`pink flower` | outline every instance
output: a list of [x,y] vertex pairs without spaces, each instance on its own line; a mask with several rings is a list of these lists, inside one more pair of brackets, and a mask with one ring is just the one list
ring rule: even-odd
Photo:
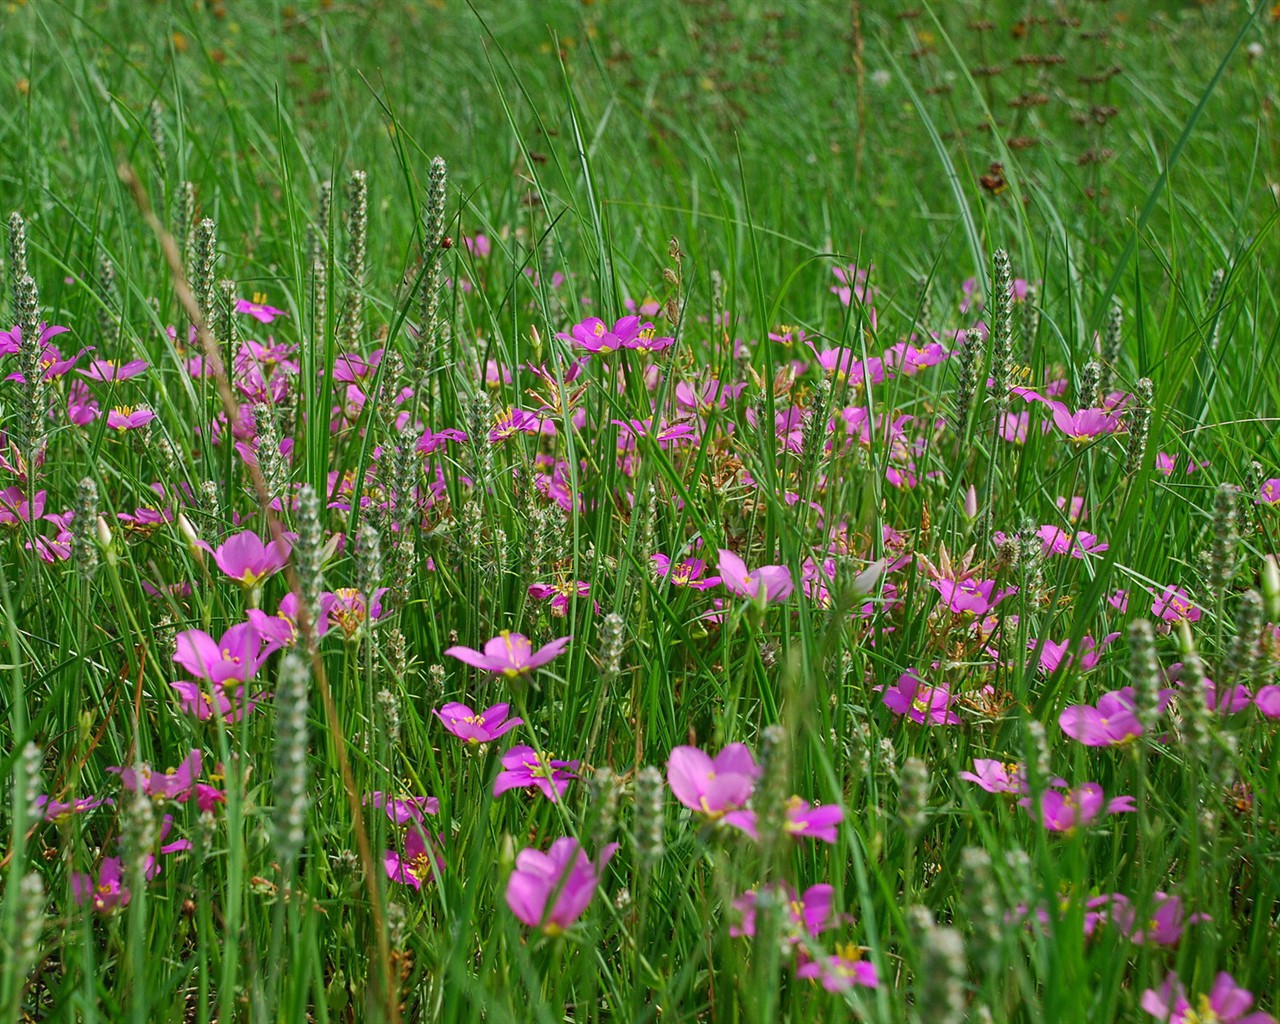
[[1025,767],[1019,763],[1005,763],[995,759],[974,758],[974,772],[962,771],[958,773],[958,777],[976,784],[989,793],[1005,793],[1024,794],[1029,792]]
[[1280,501],[1280,478],[1272,478],[1267,480],[1261,485],[1260,494],[1260,501],[1269,504],[1274,504]]
[[[567,615],[571,597],[588,597],[590,592],[590,585],[587,581],[575,580],[571,581],[567,580],[557,584],[531,584],[526,592],[535,600],[551,599],[550,610],[554,616],[563,617]],[[593,602],[594,611],[599,612],[598,603]]]
[[561,654],[571,637],[566,636],[555,640],[534,652],[529,640],[521,634],[502,631],[499,635],[486,642],[483,653],[463,646],[452,646],[443,653],[476,668],[504,675],[508,678],[514,679],[548,663]]
[[107,771],[120,775],[123,789],[141,792],[158,800],[172,799],[181,802],[187,801],[193,793],[196,779],[202,769],[202,756],[200,750],[193,750],[179,766],[160,773],[153,771],[150,765],[144,763],[137,766],[109,767]]
[[201,630],[186,630],[177,635],[173,660],[198,678],[215,683],[224,683],[231,680],[245,682],[252,678],[277,645],[268,643],[264,645],[264,638],[247,622],[230,627],[217,642]]
[[357,353],[345,353],[338,355],[335,359],[332,378],[334,382],[356,384],[372,376],[383,358],[384,349],[378,347],[366,358]]
[[255,295],[253,301],[238,298],[235,303],[235,312],[251,316],[258,321],[264,324],[270,324],[277,317],[286,316],[287,312],[265,304],[264,297],[260,295]]
[[155,413],[147,408],[120,407],[109,410],[107,416],[107,423],[109,427],[122,432],[143,427],[152,421],[155,417]]
[[[785,926],[784,943],[791,947],[809,938],[813,938],[838,925],[840,916],[833,912],[834,887],[828,884],[821,883],[811,886],[801,895],[790,887],[767,889],[766,894],[781,898],[789,919]],[[730,927],[730,935],[734,937],[754,937],[756,930],[756,912],[760,894],[752,889],[733,900],[733,907],[740,915],[739,923]]]
[[616,843],[607,845],[596,862],[592,863],[576,838],[565,837],[555,841],[546,853],[530,848],[522,849],[516,858],[516,868],[508,879],[506,901],[513,914],[526,925],[541,929],[545,934],[556,935],[569,928],[586,910],[599,883],[600,873],[618,848]]
[[385,612],[380,600],[388,588],[376,588],[366,603],[365,595],[355,588],[340,588],[332,592],[325,591],[320,594],[319,600],[322,619],[328,624],[338,625],[348,640],[354,637],[364,628],[367,621],[380,619]]
[[509,705],[503,703],[492,706],[480,714],[475,713],[469,706],[457,702],[447,704],[433,712],[442,722],[447,731],[471,745],[492,742],[523,723],[523,719],[517,717],[508,719]]
[[422,823],[424,815],[438,815],[440,807],[438,798],[425,796],[393,798],[380,791],[376,791],[364,798],[366,803],[372,803],[375,808],[383,810],[394,824],[401,825],[411,822]]
[[599,318],[591,317],[572,327],[569,334],[559,332],[556,337],[571,344],[576,344],[589,352],[604,354],[622,348],[661,350],[675,343],[673,338],[657,336],[653,323],[641,323],[640,318],[633,314],[618,319],[611,330]]
[[65,802],[55,800],[41,793],[35,799],[34,803],[43,820],[47,822],[58,821],[73,814],[80,814],[104,805],[114,803],[109,798],[99,797],[88,797]]
[[113,360],[95,359],[90,362],[88,369],[81,369],[75,371],[91,380],[105,382],[126,380],[144,373],[150,366],[145,360],[137,359],[121,364]]
[[761,771],[745,744],[735,743],[724,747],[714,760],[700,749],[690,746],[678,746],[672,750],[667,766],[667,779],[673,793],[681,804],[714,820],[740,809],[748,802]]
[[1267,685],[1259,689],[1254,699],[1255,708],[1265,716],[1272,719],[1280,719],[1280,686],[1274,685]]
[[528,745],[518,745],[502,755],[501,761],[504,767],[495,780],[493,791],[495,797],[513,788],[536,788],[552,802],[556,802],[567,789],[569,782],[577,777],[578,760],[553,760],[549,754],[540,754]]
[[1152,614],[1166,622],[1175,624],[1184,620],[1191,622],[1199,621],[1202,613],[1200,609],[1193,604],[1188,594],[1180,587],[1170,585],[1165,587],[1162,593],[1156,597],[1152,607]]
[[702,559],[692,558],[674,562],[666,554],[656,553],[651,558],[657,577],[667,579],[672,585],[700,590],[707,589],[723,582],[720,576],[704,577],[705,563]]
[[766,565],[750,573],[741,558],[729,550],[720,549],[718,566],[724,585],[730,593],[766,604],[787,600],[795,587],[789,568],[782,565]]
[[[1055,672],[1064,662],[1068,665],[1076,665],[1082,670],[1087,671],[1095,667],[1100,659],[1102,649],[1118,637],[1120,633],[1111,633],[1096,642],[1092,637],[1083,637],[1076,649],[1068,653],[1072,643],[1068,640],[1060,642],[1044,641],[1039,660],[1041,669],[1049,673]],[[1039,642],[1033,639],[1028,639],[1028,649],[1034,650]]]
[[[1091,781],[1062,794],[1055,789],[1046,789],[1040,796],[1040,819],[1043,826],[1050,831],[1073,833],[1077,828],[1089,825],[1101,814],[1110,814],[1134,811],[1133,797],[1129,796],[1117,797],[1108,802],[1101,786]],[[1030,811],[1030,798],[1026,797],[1020,803]],[[1064,783],[1057,788],[1066,788]]]
[[1092,408],[1071,412],[1065,404],[1055,401],[1047,403],[1052,410],[1054,426],[1070,440],[1078,444],[1088,443],[1098,436],[1123,430],[1119,416],[1100,408]]
[[[1059,716],[1059,725],[1067,735],[1087,746],[1101,747],[1122,745],[1142,734],[1143,729],[1137,718],[1133,686],[1126,686],[1119,690],[1106,693],[1099,699],[1097,706],[1081,705],[1066,707]],[[1170,701],[1173,690],[1160,690],[1158,710],[1163,711]]]
[[1064,555],[1079,559],[1089,554],[1099,554],[1108,550],[1109,545],[1099,541],[1095,535],[1082,531],[1071,533],[1051,524],[1042,526],[1037,531],[1037,536],[1041,539],[1044,553]]
[[984,616],[1007,597],[1017,592],[1016,586],[995,592],[995,580],[957,580],[942,579],[930,581],[930,586],[937,590],[947,608],[954,614],[969,614],[977,616]]
[[390,880],[420,890],[424,882],[430,880],[436,871],[442,871],[445,866],[444,858],[438,851],[434,851],[425,833],[419,827],[412,827],[405,833],[402,853],[394,849],[385,850],[383,860],[384,868]]
[[798,796],[792,796],[788,801],[786,807],[786,819],[783,826],[786,833],[794,837],[808,836],[834,845],[837,839],[837,827],[843,820],[843,810],[837,805],[812,805]]
[[74,872],[71,877],[73,896],[77,904],[82,906],[88,904],[98,913],[105,913],[120,907],[127,906],[131,898],[131,893],[128,887],[123,884],[122,862],[119,857],[105,858],[100,866],[98,878],[96,882],[87,874]]
[[1129,600],[1129,591],[1122,589],[1117,589],[1114,593],[1108,596],[1107,601],[1108,605],[1115,609],[1122,614],[1127,613]]
[[851,944],[836,944],[834,952],[816,959],[810,959],[806,953],[798,952],[796,977],[818,981],[827,992],[844,992],[856,985],[871,988],[878,988],[879,980],[877,971],[873,963],[862,958],[860,948]]
[[202,721],[218,718],[229,724],[237,723],[257,706],[267,694],[261,692],[248,697],[245,685],[236,686],[233,690],[227,686],[215,684],[205,687],[192,681],[178,680],[168,684],[179,695],[179,704],[182,710]]
[[897,716],[905,715],[911,720],[920,724],[928,723],[933,725],[958,724],[962,721],[950,708],[955,698],[945,685],[929,685],[911,669],[899,677],[894,687],[884,690],[883,703]]
[[1175,972],[1170,971],[1159,990],[1149,988],[1143,992],[1140,1003],[1141,1008],[1164,1024],[1276,1024],[1275,1017],[1260,1011],[1247,1013],[1254,1001],[1251,993],[1237,985],[1231,975],[1225,972],[1219,973],[1209,994],[1196,996],[1194,1005],[1188,1001],[1185,988]]
[[280,570],[287,562],[291,552],[290,535],[282,535],[281,539],[264,542],[254,531],[243,531],[228,538],[215,549],[202,542],[200,546],[213,554],[215,562],[224,573],[245,587],[251,587]]
[[1178,896],[1155,892],[1145,926],[1138,925],[1132,901],[1118,893],[1113,896],[1109,917],[1113,923],[1132,941],[1138,944],[1150,944],[1174,946],[1180,941],[1185,925],[1210,920],[1209,915],[1197,914],[1186,915],[1181,900]]

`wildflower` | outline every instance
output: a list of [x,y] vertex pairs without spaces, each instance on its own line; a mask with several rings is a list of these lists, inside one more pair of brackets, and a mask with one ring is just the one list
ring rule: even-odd
[[[1142,734],[1143,728],[1138,719],[1133,686],[1128,686],[1106,693],[1099,700],[1097,706],[1079,705],[1064,708],[1059,717],[1059,724],[1065,733],[1085,745],[1099,747],[1122,745]],[[1166,688],[1160,692],[1159,712],[1167,707],[1173,691]]]
[[1280,719],[1280,686],[1274,685],[1267,685],[1259,689],[1254,698],[1255,707],[1265,716],[1272,719]]
[[[1206,709],[1224,714],[1233,714],[1244,710],[1254,699],[1248,687],[1243,684],[1219,684],[1206,677],[1202,679],[1202,693]],[[1190,680],[1184,677],[1184,666],[1181,661],[1169,666],[1164,676],[1170,681],[1177,683],[1179,688],[1190,694],[1193,690]],[[1162,694],[1174,692],[1166,690]]]
[[361,631],[367,620],[376,620],[382,617],[384,610],[381,599],[389,588],[381,587],[374,590],[366,602],[365,595],[355,588],[340,588],[334,592],[323,591],[319,597],[322,620],[327,624],[337,624],[349,640]]
[[1005,793],[1024,794],[1029,792],[1025,766],[1016,762],[1002,762],[996,759],[974,758],[974,772],[962,771],[957,774],[959,778],[973,782],[989,793]]
[[144,373],[150,366],[145,360],[137,359],[121,364],[113,360],[95,359],[90,362],[88,369],[77,369],[76,373],[80,374],[89,379],[104,382],[120,381],[130,379]]
[[675,562],[667,555],[657,552],[651,558],[656,576],[667,579],[672,585],[700,590],[704,590],[722,583],[722,578],[718,576],[702,578],[707,564],[701,559],[691,558]]
[[113,408],[107,412],[107,422],[109,427],[122,432],[143,427],[155,419],[155,413],[147,408],[126,407]]
[[540,754],[528,745],[520,745],[510,749],[501,758],[504,770],[499,772],[492,793],[496,797],[513,788],[538,788],[551,802],[555,802],[566,792],[569,782],[577,777],[576,770],[581,762],[577,760],[553,760],[549,754]]
[[[810,887],[801,895],[791,888],[766,890],[768,895],[780,895],[786,900],[785,905],[789,919],[783,941],[788,945],[794,945],[808,938],[813,938],[839,924],[839,916],[833,912],[834,887],[821,882]],[[756,911],[761,893],[751,890],[733,900],[733,907],[740,915],[739,923],[730,927],[731,937],[754,937],[756,930]]]
[[379,790],[364,798],[366,803],[371,803],[375,808],[384,810],[391,821],[399,826],[411,821],[421,823],[424,815],[437,815],[440,809],[439,798],[426,796],[391,798]]
[[1198,621],[1201,616],[1201,609],[1194,605],[1186,591],[1179,587],[1170,585],[1165,587],[1163,591],[1156,597],[1152,607],[1152,614],[1166,622],[1173,624],[1183,621],[1192,622]]
[[352,384],[357,384],[373,376],[384,355],[384,348],[377,348],[367,358],[353,352],[342,353],[335,358],[332,377],[334,382]]
[[1148,989],[1143,992],[1140,1002],[1141,1008],[1164,1024],[1276,1024],[1275,1017],[1260,1011],[1247,1013],[1254,1001],[1251,993],[1237,985],[1231,975],[1225,972],[1219,973],[1209,994],[1196,996],[1194,1005],[1188,1001],[1185,988],[1175,972],[1170,971],[1160,989]]
[[[550,610],[554,616],[563,617],[567,615],[570,600],[573,596],[586,597],[590,592],[590,584],[582,579],[554,584],[531,584],[528,588],[528,595],[536,600],[545,600],[551,597]],[[599,613],[598,602],[593,602],[594,612]]]
[[[420,890],[424,881],[431,879],[435,870],[444,870],[445,863],[442,855],[438,852],[432,857],[432,849],[427,837],[419,828],[410,828],[405,834],[403,852],[392,849],[385,850],[383,858],[384,868],[390,880]],[[432,864],[433,858],[435,862],[434,870]]]
[[[1084,671],[1094,668],[1099,662],[1102,650],[1120,635],[1114,632],[1097,641],[1088,636],[1083,637],[1077,646],[1072,649],[1071,640],[1056,642],[1047,640],[1043,642],[1039,659],[1040,666],[1043,671],[1050,673],[1057,671],[1064,662],[1068,665],[1074,665]],[[1028,639],[1028,649],[1033,650],[1038,646],[1039,640]]]
[[173,660],[199,678],[214,683],[224,683],[231,680],[245,682],[252,678],[278,645],[265,640],[252,625],[246,622],[230,627],[217,642],[208,634],[200,630],[185,630],[177,635]]
[[483,653],[463,646],[454,646],[446,649],[444,653],[476,668],[504,675],[510,679],[514,679],[548,663],[559,655],[572,638],[567,636],[556,639],[534,652],[529,639],[520,634],[502,631],[499,635],[486,642]]
[[1122,614],[1126,613],[1128,609],[1129,593],[1126,589],[1118,589],[1107,597],[1107,604]]
[[602,354],[625,348],[659,350],[674,344],[674,338],[658,338],[653,324],[648,322],[642,323],[637,315],[629,315],[618,319],[610,330],[600,318],[590,317],[572,327],[569,334],[558,332],[556,337],[571,344],[576,344],[589,352]]
[[[1172,455],[1162,452],[1158,452],[1155,460],[1157,471],[1166,476],[1172,475],[1177,465],[1179,455]],[[1190,458],[1185,471],[1188,475],[1198,470],[1209,466],[1209,461],[1198,461]],[[1277,492],[1277,500],[1280,500],[1280,492]],[[1280,485],[1280,480],[1275,482]]]
[[793,795],[786,803],[786,818],[782,826],[786,834],[796,837],[807,836],[829,843],[834,844],[837,838],[837,827],[843,820],[843,810],[837,805],[812,805],[798,796]]
[[910,669],[899,677],[894,687],[884,690],[883,703],[897,716],[903,715],[920,724],[930,723],[934,725],[959,724],[962,720],[949,709],[955,697],[945,685],[927,685],[914,669]]
[[1036,532],[1042,543],[1044,553],[1064,555],[1079,559],[1091,554],[1100,554],[1108,550],[1109,544],[1100,541],[1095,535],[1082,531],[1071,533],[1051,524],[1040,527]]
[[246,587],[251,587],[279,571],[289,559],[292,535],[287,534],[266,543],[253,531],[243,531],[228,538],[215,549],[200,541],[200,547],[213,554],[216,563],[226,575]]
[[982,617],[987,614],[1005,598],[1017,592],[1017,587],[1011,587],[996,592],[994,580],[958,580],[941,579],[929,581],[931,587],[937,590],[946,606],[954,615],[969,614]]
[[0,491],[0,527],[16,527],[21,523],[43,518],[47,496],[47,491],[38,491],[29,498],[25,488],[20,485],[13,485]]
[[718,567],[725,587],[730,593],[766,604],[787,600],[795,587],[789,568],[781,565],[771,565],[763,566],[750,573],[742,559],[729,550],[720,549]]
[[[1133,812],[1135,809],[1132,796],[1120,796],[1107,802],[1102,787],[1093,781],[1062,793],[1053,788],[1047,789],[1040,796],[1040,819],[1043,826],[1050,831],[1073,833],[1079,827],[1087,826],[1101,814]],[[1020,803],[1030,811],[1030,798],[1026,797]],[[1055,780],[1053,785],[1061,789],[1067,789],[1066,784]]]
[[1064,403],[1054,401],[1047,403],[1052,411],[1054,426],[1070,440],[1078,444],[1085,444],[1102,435],[1120,432],[1123,428],[1120,416],[1100,408],[1087,408],[1072,413]]
[[519,717],[508,719],[509,705],[503,703],[495,705],[478,714],[466,705],[454,702],[433,711],[448,732],[472,746],[494,741],[524,722]]
[[128,905],[132,896],[129,888],[123,884],[123,867],[121,859],[117,857],[103,858],[96,883],[88,874],[74,872],[71,877],[73,896],[78,905],[89,904],[96,912],[103,913]]
[[38,794],[34,800],[34,806],[44,821],[49,822],[55,822],[74,814],[81,814],[105,804],[109,805],[114,802],[109,798],[101,797],[89,797],[77,799],[67,802],[57,801],[44,794]]
[[261,692],[248,697],[246,688],[243,684],[232,689],[228,687],[215,684],[206,689],[196,682],[178,680],[168,684],[178,695],[181,709],[202,721],[218,718],[229,724],[235,724],[256,707],[266,694]]
[[1139,927],[1132,902],[1121,894],[1113,894],[1109,917],[1130,940],[1138,944],[1177,945],[1181,938],[1185,925],[1210,920],[1210,916],[1198,913],[1186,915],[1182,901],[1178,896],[1156,891],[1153,898],[1147,921],[1144,927]]
[[234,312],[251,316],[260,323],[269,324],[278,317],[289,315],[285,311],[265,304],[265,295],[255,294],[252,301],[240,298],[236,299],[234,307]]
[[[700,749],[690,746],[678,746],[672,750],[667,766],[667,779],[673,793],[681,804],[708,817],[714,821],[741,810],[750,798],[761,771],[745,744],[735,743],[724,747],[714,760]],[[754,824],[753,818],[741,820],[737,827]]]
[[878,974],[874,964],[862,958],[862,952],[860,948],[850,943],[835,945],[834,952],[815,960],[804,953],[799,953],[796,977],[818,981],[827,992],[844,992],[856,985],[875,989],[879,984]]
[[202,769],[202,753],[194,749],[179,766],[160,773],[153,771],[150,765],[144,763],[137,766],[109,767],[108,771],[119,775],[124,790],[141,792],[157,800],[170,799],[185,803],[193,793],[196,779]]
[[526,925],[541,929],[546,935],[557,935],[569,928],[585,911],[597,888],[602,870],[617,850],[619,844],[611,843],[605,847],[595,863],[590,860],[576,838],[564,837],[555,841],[547,853],[528,847],[517,854],[516,868],[508,879],[506,901],[513,914]]

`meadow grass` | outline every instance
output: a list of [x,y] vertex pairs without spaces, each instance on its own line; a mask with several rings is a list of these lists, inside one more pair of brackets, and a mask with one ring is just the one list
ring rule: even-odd
[[1280,752],[1277,371],[1277,11],[1237,3],[613,3],[0,3],[0,209],[12,213],[0,284],[0,486],[0,779],[0,1008],[6,1020],[875,1021],[1262,1021],[1280,1002]]

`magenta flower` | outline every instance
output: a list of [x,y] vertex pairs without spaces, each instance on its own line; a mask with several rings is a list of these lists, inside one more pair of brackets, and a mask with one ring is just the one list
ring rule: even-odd
[[[1040,796],[1040,819],[1043,826],[1051,831],[1072,833],[1077,829],[1088,825],[1102,815],[1135,811],[1132,796],[1120,796],[1107,802],[1102,787],[1093,781],[1062,793],[1054,789],[1046,789]],[[1030,811],[1030,798],[1026,797],[1020,803]]]
[[87,874],[74,872],[71,877],[73,896],[78,906],[87,904],[100,913],[106,913],[119,907],[127,906],[131,898],[131,891],[123,883],[122,860],[116,857],[108,857],[102,861],[96,882]]
[[215,683],[224,683],[231,680],[246,682],[253,677],[277,645],[270,643],[264,644],[264,638],[247,622],[230,627],[217,642],[201,630],[185,630],[177,635],[173,660],[198,678]]
[[681,804],[714,820],[741,809],[748,802],[761,771],[745,744],[735,743],[724,747],[714,760],[700,749],[690,746],[678,746],[672,750],[667,766],[668,784]]
[[472,746],[494,741],[524,722],[519,717],[508,719],[509,705],[503,703],[495,705],[478,714],[466,705],[454,702],[432,712],[442,721],[447,731]]
[[46,504],[47,492],[42,490],[35,493],[33,497],[29,498],[24,487],[16,484],[0,490],[0,527],[16,528],[19,524],[43,517]]
[[35,798],[34,805],[44,821],[49,822],[55,822],[74,814],[81,814],[105,804],[109,805],[113,803],[110,798],[98,797],[88,797],[65,802],[55,800],[41,793]]
[[1254,698],[1255,707],[1265,716],[1272,719],[1280,719],[1280,686],[1274,685],[1268,685],[1260,688]]
[[812,805],[798,796],[793,795],[787,802],[784,829],[787,834],[796,837],[806,836],[833,844],[837,841],[837,827],[843,820],[843,811],[838,805]]
[[218,718],[229,724],[239,723],[247,713],[251,712],[267,694],[261,693],[247,696],[247,688],[243,685],[236,686],[233,691],[229,686],[214,684],[205,687],[192,681],[178,680],[168,684],[178,695],[181,709],[202,721]]
[[332,592],[321,592],[319,600],[322,619],[328,624],[335,624],[340,627],[347,639],[352,639],[363,629],[367,621],[380,619],[385,612],[380,600],[388,588],[376,588],[366,603],[365,596],[355,588],[340,588]]
[[[575,580],[571,581],[567,580],[557,584],[546,584],[536,583],[529,586],[527,591],[530,597],[539,601],[550,599],[550,610],[553,615],[564,618],[568,612],[569,602],[574,596],[587,597],[590,593],[590,585],[587,581]],[[594,611],[599,612],[598,603],[593,601]]]
[[519,433],[530,434],[538,434],[544,430],[544,424],[554,426],[550,422],[534,413],[517,408],[511,407],[496,417],[488,435],[489,441],[494,443],[510,439]]
[[144,373],[150,366],[145,360],[137,359],[121,364],[113,360],[95,359],[90,362],[88,369],[81,369],[75,371],[91,380],[106,382],[126,380]]
[[1160,989],[1148,989],[1143,992],[1140,1003],[1141,1008],[1164,1024],[1276,1024],[1275,1018],[1261,1011],[1247,1012],[1254,1002],[1252,994],[1236,984],[1232,976],[1225,972],[1219,973],[1209,994],[1196,996],[1194,1005],[1188,1001],[1185,988],[1175,972],[1170,971]]
[[782,565],[765,565],[751,573],[741,558],[729,550],[720,549],[718,567],[725,587],[730,593],[765,604],[784,601],[789,597],[795,587],[789,568]]
[[[835,952],[814,960],[805,955],[796,970],[796,977],[818,981],[826,991],[837,993],[845,992],[856,985],[875,989],[879,984],[878,974],[874,964],[862,958],[860,948],[852,944],[844,944],[835,946]],[[799,953],[797,959],[802,959]]]
[[938,592],[947,608],[955,615],[967,614],[978,616],[986,615],[1005,598],[1017,592],[1017,587],[1011,587],[996,592],[994,580],[960,580],[940,579],[930,581],[930,586]]
[[570,781],[578,777],[576,773],[580,760],[553,760],[549,754],[540,754],[528,745],[518,745],[503,754],[501,760],[504,770],[499,773],[494,783],[493,794],[496,797],[509,790],[517,788],[538,788],[551,802],[556,802],[565,792]]
[[[789,919],[784,942],[791,947],[808,938],[813,938],[839,924],[839,916],[833,912],[834,887],[828,884],[822,883],[811,886],[801,895],[789,886],[782,890]],[[752,889],[733,900],[733,908],[740,914],[739,923],[730,927],[731,937],[754,937],[756,929],[756,910],[759,894]]]
[[514,679],[547,664],[560,654],[571,639],[567,636],[556,639],[534,652],[529,640],[521,634],[502,631],[499,635],[486,642],[483,653],[463,646],[454,646],[447,649],[443,653],[476,668],[495,673]]
[[1014,762],[1005,763],[995,759],[974,758],[974,772],[962,771],[957,774],[959,778],[973,782],[989,793],[1003,793],[1024,794],[1029,791],[1025,768],[1022,764]]
[[922,724],[928,723],[933,725],[958,724],[962,721],[950,708],[955,698],[945,684],[929,685],[911,669],[901,675],[894,686],[884,690],[883,703],[897,716],[905,715],[913,721]]
[[237,299],[235,303],[235,312],[251,316],[262,324],[271,324],[275,318],[288,315],[286,311],[265,304],[265,296],[255,294],[252,301],[244,299]]
[[1050,524],[1039,527],[1036,534],[1041,540],[1045,554],[1058,554],[1080,559],[1090,554],[1100,554],[1108,550],[1109,545],[1100,541],[1094,534],[1082,531],[1072,532],[1066,531],[1055,525]]
[[215,549],[202,541],[199,546],[213,554],[215,562],[224,573],[246,587],[251,587],[280,570],[287,562],[291,552],[291,535],[284,535],[279,539],[265,542],[254,531],[244,531],[229,537]]
[[144,763],[137,766],[122,766],[108,767],[107,771],[120,775],[123,788],[129,791],[139,791],[157,800],[171,799],[180,802],[188,801],[193,793],[196,781],[202,767],[202,753],[193,749],[180,765],[163,773],[155,772],[150,765]]
[[508,879],[506,901],[513,914],[526,925],[542,930],[546,935],[557,935],[568,929],[586,910],[599,883],[601,873],[618,848],[617,843],[607,844],[595,864],[590,860],[576,838],[564,837],[555,841],[547,853],[528,847],[517,854],[516,867]]
[[636,315],[628,315],[617,320],[611,330],[599,318],[591,317],[573,326],[569,334],[558,332],[556,337],[594,353],[607,353],[622,348],[657,350],[666,348],[674,343],[674,339],[666,337],[657,337],[654,325],[648,322],[642,323]]
[[440,807],[438,798],[426,796],[389,797],[381,791],[375,791],[364,799],[364,803],[371,803],[375,808],[384,810],[391,821],[398,825],[414,822],[421,823],[424,815],[438,815]]
[[335,359],[332,378],[335,383],[356,384],[372,376],[380,364],[384,354],[384,349],[378,347],[366,358],[356,353],[341,353]]
[[1193,622],[1200,620],[1202,612],[1191,600],[1188,594],[1180,587],[1169,585],[1156,597],[1152,607],[1152,614],[1166,622],[1174,624],[1184,621]]
[[[1064,708],[1059,717],[1059,725],[1067,735],[1087,746],[1101,747],[1122,745],[1141,735],[1143,729],[1137,718],[1133,686],[1127,686],[1104,694],[1099,700],[1097,706],[1079,705]],[[1160,691],[1159,712],[1167,707],[1173,691],[1167,689]]]
[[1064,403],[1054,401],[1047,403],[1052,411],[1054,426],[1070,440],[1078,444],[1088,443],[1098,436],[1114,433],[1123,429],[1120,417],[1104,409],[1092,408],[1071,412]]
[[657,553],[651,557],[656,577],[667,579],[672,585],[702,590],[718,585],[723,580],[718,576],[702,578],[706,567],[703,559],[691,558],[674,563],[668,555]]
[[1145,926],[1137,921],[1132,901],[1120,894],[1113,895],[1109,917],[1128,939],[1138,944],[1153,944],[1167,946],[1178,945],[1186,924],[1192,924],[1211,919],[1208,915],[1197,914],[1186,915],[1182,901],[1178,896],[1155,892]]
[[420,890],[424,882],[432,879],[434,870],[444,870],[445,864],[443,857],[438,851],[434,851],[426,835],[416,826],[405,832],[403,852],[391,849],[384,851],[383,863],[388,877],[391,881],[410,886],[416,890]]
[[109,410],[107,416],[107,423],[109,427],[122,432],[143,427],[152,421],[155,417],[155,413],[147,408],[121,407]]
[[[1088,636],[1082,638],[1077,649],[1067,653],[1071,645],[1070,640],[1058,642],[1045,641],[1041,650],[1039,661],[1041,670],[1050,673],[1057,671],[1065,662],[1068,666],[1077,665],[1082,670],[1087,671],[1095,667],[1100,659],[1102,650],[1120,635],[1114,632],[1097,641]],[[1028,650],[1034,650],[1039,642],[1033,639],[1028,639]]]

